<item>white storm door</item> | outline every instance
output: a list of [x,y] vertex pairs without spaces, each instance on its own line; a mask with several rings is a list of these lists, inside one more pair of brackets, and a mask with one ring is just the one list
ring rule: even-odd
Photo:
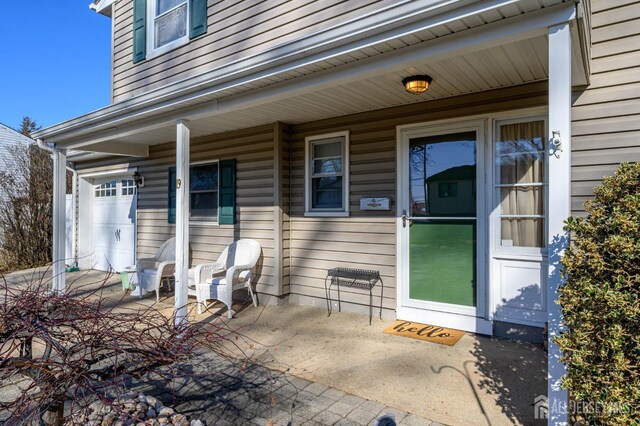
[[485,121],[479,120],[470,122],[412,125],[399,128],[398,165],[399,198],[397,215],[398,243],[398,270],[399,284],[397,314],[399,319],[439,325],[491,335],[491,325],[486,319],[486,231],[484,161]]

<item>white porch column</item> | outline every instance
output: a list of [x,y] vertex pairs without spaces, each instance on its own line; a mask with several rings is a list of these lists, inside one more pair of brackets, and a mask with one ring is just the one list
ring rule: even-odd
[[52,290],[55,292],[64,292],[65,288],[65,268],[66,246],[66,167],[67,161],[66,152],[62,150],[54,150],[52,153],[53,165],[53,207],[52,270]]
[[190,133],[186,121],[181,120],[177,121],[176,156],[176,257],[175,280],[175,326],[186,324],[187,318],[188,286],[189,252],[189,192],[190,184],[189,180],[190,174]]
[[568,233],[563,230],[563,222],[571,213],[571,80],[571,41],[570,26],[568,22],[549,28],[549,146],[548,165],[549,171],[548,236],[549,258],[547,306],[548,312],[548,383],[549,425],[567,425],[567,391],[561,388],[561,379],[566,371],[564,364],[560,362],[560,349],[554,342],[554,338],[562,331],[563,323],[560,306],[556,303],[557,291],[563,283],[559,261],[568,243]]

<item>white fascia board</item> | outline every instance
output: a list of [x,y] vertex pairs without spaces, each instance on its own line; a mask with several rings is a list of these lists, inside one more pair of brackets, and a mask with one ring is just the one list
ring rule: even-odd
[[[570,3],[561,4],[471,29],[460,33],[412,46],[393,52],[359,61],[352,65],[346,65],[337,70],[330,70],[261,89],[257,89],[241,97],[236,97],[224,102],[226,108],[221,108],[218,102],[207,102],[204,106],[196,105],[175,111],[181,104],[203,102],[228,89],[283,73],[375,44],[440,25],[443,21],[441,16],[397,30],[378,35],[375,42],[371,39],[364,43],[360,41],[348,46],[341,46],[314,56],[307,57],[253,74],[235,75],[236,79],[229,81],[215,81],[216,85],[180,96],[181,92],[133,104],[128,102],[141,101],[144,96],[120,103],[77,119],[80,123],[67,122],[39,132],[38,137],[54,138],[61,135],[66,139],[65,143],[77,148],[96,140],[91,137],[105,137],[124,136],[148,129],[166,126],[168,122],[181,118],[192,119],[214,114],[223,109],[227,113],[231,104],[243,99],[244,108],[253,101],[256,105],[275,100],[263,98],[262,91],[278,91],[281,95],[292,96],[294,86],[313,86],[317,77],[334,82],[349,73],[353,79],[366,74],[374,75],[412,61],[436,56],[440,57],[448,52],[453,55],[463,53],[463,48],[473,50],[493,44],[503,44],[523,37],[527,38],[545,31],[549,26],[575,19],[575,4]],[[488,2],[481,2],[483,9],[476,9],[476,13],[488,10]],[[490,2],[497,7],[513,1],[500,2]],[[461,19],[459,13],[447,19]],[[151,118],[163,114],[163,118]],[[149,119],[147,123],[136,121]],[[194,87],[191,79],[188,86]],[[473,13],[469,10],[465,17]]]
[[89,5],[90,9],[91,9],[98,13],[106,16],[111,17],[112,13],[112,11],[111,7],[114,2],[114,0],[99,0],[99,1],[92,3]]

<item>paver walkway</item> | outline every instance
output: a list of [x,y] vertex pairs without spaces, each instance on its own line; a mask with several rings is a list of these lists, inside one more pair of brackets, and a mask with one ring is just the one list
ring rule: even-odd
[[440,424],[407,412],[390,407],[375,401],[362,398],[331,387],[265,368],[259,365],[225,358],[214,354],[206,354],[197,362],[192,364],[197,366],[188,379],[181,379],[173,389],[153,390],[146,386],[134,390],[154,394],[167,405],[186,415],[203,420],[210,426],[240,426],[244,425],[267,426],[308,426],[333,425],[346,426],[367,425],[390,426],[396,425],[417,426],[434,426]]

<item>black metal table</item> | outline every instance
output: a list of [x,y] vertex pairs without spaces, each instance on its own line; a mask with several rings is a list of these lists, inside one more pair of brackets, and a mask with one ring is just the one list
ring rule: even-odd
[[328,316],[330,316],[332,311],[331,302],[331,287],[336,285],[338,293],[338,301],[339,313],[341,309],[340,287],[346,287],[362,289],[369,291],[369,324],[371,325],[372,316],[373,300],[372,290],[379,280],[381,284],[380,299],[380,319],[382,319],[382,306],[384,285],[379,272],[380,271],[338,267],[329,270],[325,280],[325,289],[327,300]]

